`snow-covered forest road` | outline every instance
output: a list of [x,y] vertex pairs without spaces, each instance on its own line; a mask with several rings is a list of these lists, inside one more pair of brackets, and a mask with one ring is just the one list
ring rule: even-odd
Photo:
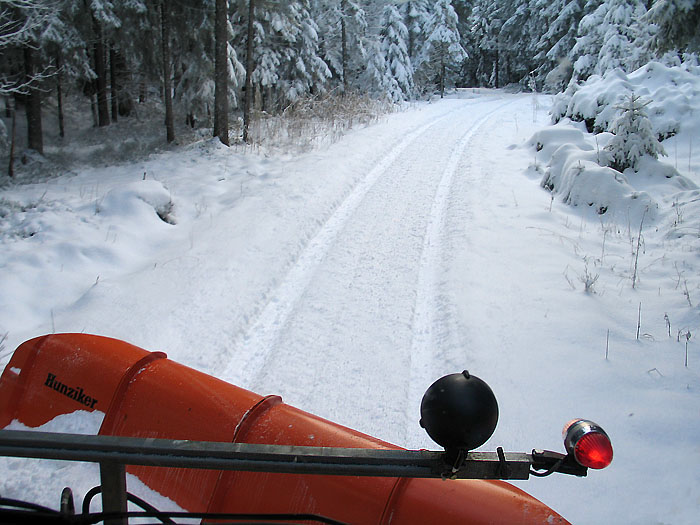
[[[70,175],[4,189],[1,196],[0,337],[7,333],[0,356],[2,368],[20,342],[49,332],[85,332],[119,338],[264,395],[277,394],[294,406],[407,448],[437,448],[418,423],[420,400],[426,388],[441,375],[467,370],[490,383],[499,403],[499,427],[481,450],[562,450],[560,428],[573,417],[593,418],[610,432],[616,452],[612,467],[583,479],[560,475],[516,483],[575,523],[689,522],[698,493],[695,437],[679,430],[697,411],[696,355],[691,353],[689,367],[683,367],[682,344],[666,336],[665,314],[675,330],[687,326],[695,335],[696,313],[677,286],[676,272],[698,273],[690,241],[663,236],[664,208],[654,233],[650,225],[640,263],[640,284],[632,290],[630,244],[637,231],[590,211],[565,206],[540,187],[542,169],[528,139],[547,122],[548,96],[463,89],[448,98],[420,104],[353,130],[329,146],[292,154],[226,148],[213,139],[116,166],[81,168]],[[50,506],[65,485],[82,495],[96,483],[97,471],[89,466],[67,466],[3,458],[0,468],[14,474],[0,483],[0,493]],[[51,430],[96,432],[100,422],[87,416],[82,421],[57,422]],[[594,290],[584,291],[583,279],[590,272],[597,274]],[[643,302],[642,340],[635,340],[639,308]],[[675,439],[659,460],[658,448]],[[615,519],[620,508],[627,518]]]
[[[455,175],[470,177],[476,186],[486,174],[476,168],[473,174],[475,136],[489,119],[498,118],[508,104],[499,98],[464,101],[452,107],[447,115],[432,116],[410,129],[397,143],[386,144],[374,166],[356,185],[301,252],[294,265],[273,292],[263,310],[237,344],[224,378],[237,382],[248,382],[263,390],[274,390],[282,382],[300,405],[309,405],[321,391],[328,406],[359,414],[375,406],[375,416],[387,428],[387,437],[403,444],[416,429],[418,408],[423,392],[441,370],[464,366],[464,352],[448,339],[450,314],[453,309],[442,288],[451,285],[441,278],[445,273],[445,249],[450,239],[445,234],[445,216],[457,225],[466,221],[462,211],[448,202]],[[453,195],[452,199],[463,200],[464,195]]]

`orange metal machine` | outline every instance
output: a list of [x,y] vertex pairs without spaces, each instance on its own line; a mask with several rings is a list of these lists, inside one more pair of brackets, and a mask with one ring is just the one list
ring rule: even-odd
[[[397,449],[401,448],[336,424],[283,403],[279,396],[261,396],[171,361],[161,352],[150,352],[118,340],[86,334],[55,334],[32,339],[18,347],[0,378],[0,429],[14,420],[35,428],[59,415],[81,410],[104,412],[100,435],[221,442],[374,449]],[[490,480],[455,480],[292,474],[131,466],[126,470],[188,511],[227,513],[313,513],[351,524],[504,523],[567,523],[561,516],[535,498],[505,482]]]

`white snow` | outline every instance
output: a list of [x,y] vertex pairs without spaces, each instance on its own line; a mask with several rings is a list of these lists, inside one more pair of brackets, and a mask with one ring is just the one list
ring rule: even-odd
[[[616,457],[610,467],[582,479],[558,475],[516,483],[575,523],[695,523],[700,502],[699,394],[700,262],[700,144],[683,130],[696,128],[698,105],[692,97],[677,135],[663,143],[668,152],[678,143],[680,160],[660,159],[626,179],[634,189],[612,194],[611,213],[597,215],[597,207],[571,206],[539,186],[545,172],[573,162],[560,148],[567,148],[602,181],[611,175],[597,171],[595,140],[568,120],[547,129],[546,98],[470,89],[438,102],[417,104],[370,127],[355,130],[331,146],[295,156],[255,154],[209,141],[116,166],[80,169],[74,174],[0,190],[0,339],[7,332],[0,358],[3,367],[21,341],[49,332],[87,332],[119,338],[263,394],[280,394],[288,403],[401,446],[435,448],[418,424],[421,392],[442,375],[466,369],[490,383],[500,405],[498,430],[481,450],[562,450],[560,428],[573,417],[587,417],[601,424],[612,437]],[[98,482],[97,466],[1,458],[0,494],[57,507],[61,487],[68,485],[80,496]],[[92,432],[100,425],[95,414],[74,414],[49,422],[53,431]],[[627,193],[637,191],[656,206],[653,213],[640,214]],[[153,494],[131,477],[128,488],[153,502]],[[670,165],[680,173],[670,180],[652,173],[657,167]],[[640,303],[642,329],[636,338]]]

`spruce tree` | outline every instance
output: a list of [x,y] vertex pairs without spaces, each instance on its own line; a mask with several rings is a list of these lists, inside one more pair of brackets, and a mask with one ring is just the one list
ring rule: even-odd
[[213,135],[218,138],[224,145],[229,146],[228,111],[229,107],[228,100],[228,58],[227,54],[228,42],[228,4],[227,0],[216,0],[214,17],[215,39],[215,44],[214,48],[215,56],[215,91],[214,114],[214,126]]
[[341,87],[343,91],[361,88],[361,78],[367,67],[368,52],[367,48],[368,36],[367,14],[360,2],[353,0],[314,0],[313,9],[320,31],[320,38],[319,43],[321,56],[330,69],[335,83]]
[[538,3],[542,25],[546,30],[539,38],[535,45],[537,66],[536,73],[537,79],[545,88],[560,91],[564,89],[571,78],[573,68],[569,55],[576,42],[576,31],[584,12],[584,0],[560,0],[548,1],[542,0]]
[[640,97],[632,93],[618,109],[619,115],[611,126],[611,130],[615,135],[605,148],[611,155],[610,167],[622,172],[628,168],[637,170],[639,161],[643,156],[650,156],[657,159],[659,155],[666,155],[666,152],[653,133],[651,123],[646,113],[645,108],[650,102],[642,102]]
[[700,0],[655,0],[644,18],[658,27],[658,31],[655,35],[652,42],[655,49],[662,52],[675,49],[682,52],[700,52]]
[[413,69],[407,47],[408,31],[397,8],[390,4],[383,9],[381,24],[381,52],[385,62],[387,82],[386,91],[389,98],[394,101],[406,100],[411,97],[414,88],[413,81]]
[[467,54],[461,45],[459,32],[457,26],[457,16],[451,4],[451,0],[438,0],[435,4],[428,31],[428,35],[418,68],[424,82],[435,82],[443,98],[446,84],[459,68],[462,62],[467,58]]

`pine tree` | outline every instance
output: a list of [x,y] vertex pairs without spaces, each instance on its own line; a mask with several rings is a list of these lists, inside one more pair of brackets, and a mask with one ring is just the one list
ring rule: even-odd
[[110,118],[107,87],[108,79],[107,61],[105,44],[106,40],[105,32],[121,26],[121,20],[117,17],[112,0],[91,0],[87,6],[92,22],[92,56],[94,65],[93,69],[95,74],[95,89],[97,98],[98,124],[101,128],[110,124]]
[[214,128],[213,133],[224,145],[229,146],[228,111],[229,107],[228,102],[228,59],[227,55],[228,39],[228,4],[227,0],[216,0],[215,9],[215,20],[214,24],[215,30],[215,91],[214,114]]
[[381,24],[381,53],[385,62],[387,82],[386,89],[389,98],[395,102],[410,98],[414,89],[413,78],[413,69],[407,47],[408,31],[397,8],[390,4],[383,9]]
[[675,49],[682,52],[700,52],[700,0],[654,0],[653,4],[645,17],[648,22],[655,24],[658,28],[658,32],[654,37],[652,43],[655,49],[662,52]]
[[426,35],[425,31],[429,24],[430,18],[430,4],[429,0],[414,0],[405,3],[405,14],[407,33],[407,48],[408,54],[411,59],[416,59],[425,42]]
[[603,45],[603,39],[605,32],[603,25],[603,20],[607,10],[601,3],[601,0],[588,0],[583,8],[585,13],[580,22],[577,31],[576,42],[570,53],[570,58],[573,65],[573,79],[578,80],[584,80],[594,73],[598,55]]
[[420,78],[425,82],[435,81],[442,97],[444,97],[445,86],[449,80],[448,76],[452,72],[457,71],[462,62],[467,58],[467,54],[461,45],[459,32],[457,26],[457,16],[451,4],[451,0],[438,0],[435,4],[433,14],[431,18],[425,46],[417,69],[420,73]]
[[320,53],[324,61],[329,67],[335,82],[341,86],[344,91],[361,87],[360,79],[367,68],[367,59],[369,55],[367,50],[368,34],[368,25],[365,11],[358,1],[352,0],[314,0],[313,7],[313,12],[318,23],[320,32]]
[[[186,118],[186,122],[192,127],[203,125],[209,127],[213,125],[212,117],[215,112],[215,17],[216,13],[215,0],[204,0],[202,8],[185,8],[179,3],[173,3],[173,8],[178,9],[172,18],[174,23],[173,32],[178,36],[173,40],[176,76],[175,99]],[[224,70],[227,74],[227,93],[226,98],[230,108],[238,107],[238,89],[245,76],[245,67],[239,60],[230,38],[234,33],[228,16],[226,22],[228,37],[226,41],[226,57],[228,61]]]
[[536,54],[535,58],[539,63],[536,73],[538,79],[546,88],[558,91],[563,90],[571,78],[573,68],[569,56],[576,42],[576,36],[577,28],[584,13],[583,0],[539,0],[538,5],[543,22],[541,26],[547,29],[540,37],[536,44]]
[[22,49],[31,43],[35,48],[37,39],[42,30],[55,17],[55,11],[44,2],[37,0],[25,0],[16,6],[0,7],[0,53],[3,59],[0,63],[0,95],[19,94],[26,90],[30,84],[34,84],[46,78],[47,72],[36,72],[30,79],[26,78],[23,65]]
[[169,4],[168,0],[161,0],[160,8],[161,12],[161,35],[162,57],[163,83],[163,89],[165,109],[166,139],[168,143],[175,141],[174,124],[174,119],[172,101],[172,91],[171,84],[172,68],[170,48],[170,25]]
[[274,29],[272,38],[278,43],[279,55],[279,60],[283,77],[276,87],[280,97],[287,102],[293,102],[313,91],[320,92],[324,91],[326,80],[331,77],[331,72],[327,65],[320,55],[318,32],[318,26],[311,16],[309,0],[300,0],[290,4]]
[[488,0],[477,0],[474,4],[469,19],[469,49],[472,54],[471,79],[474,85],[490,85],[494,77],[495,65],[497,61],[497,53],[496,55],[498,29],[500,29],[501,21],[497,14],[501,3]]
[[599,0],[589,0],[585,8],[587,10],[597,7],[582,18],[579,25],[577,41],[571,52],[575,80],[585,80],[592,74],[601,74],[618,67],[628,70],[636,68],[645,60],[639,45],[635,45],[649,29],[642,20],[646,10],[640,0],[609,0],[598,5]]
[[608,4],[608,11],[604,19],[604,25],[607,29],[603,37],[603,44],[600,50],[597,63],[595,69],[596,73],[601,74],[616,68],[620,68],[631,71],[642,65],[646,60],[638,55],[639,47],[634,45],[643,33],[644,27],[641,22],[641,18],[647,11],[640,0],[611,0]]
[[501,61],[495,61],[499,72],[500,86],[513,82],[518,82],[527,87],[529,75],[538,65],[535,61],[536,45],[540,38],[543,25],[543,18],[536,1],[531,0],[520,0],[509,3],[509,8],[501,11],[504,21],[497,39],[496,52]]
[[650,102],[643,103],[638,95],[631,94],[622,106],[617,107],[620,113],[611,126],[611,130],[615,135],[605,148],[611,155],[611,167],[621,172],[628,168],[633,168],[636,172],[640,158],[644,156],[650,156],[657,159],[659,155],[667,155],[663,147],[653,133],[651,123],[646,113],[645,108]]

